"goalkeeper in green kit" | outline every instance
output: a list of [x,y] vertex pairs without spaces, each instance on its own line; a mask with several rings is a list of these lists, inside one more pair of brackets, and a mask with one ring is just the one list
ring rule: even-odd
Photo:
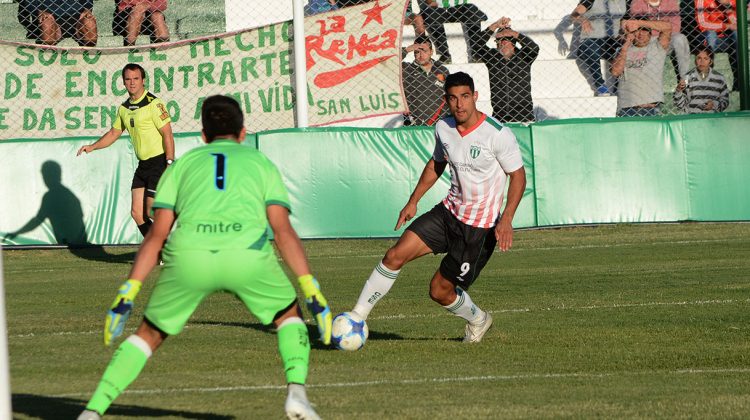
[[142,282],[158,262],[158,255],[161,250],[165,264],[144,310],[144,318],[138,329],[119,346],[79,420],[99,419],[112,403],[139,374],[152,354],[168,336],[180,333],[191,315],[203,299],[214,292],[228,291],[236,295],[263,324],[274,324],[277,331],[279,349],[288,386],[285,410],[288,417],[296,419],[319,419],[307,398],[304,386],[308,370],[310,347],[307,329],[297,302],[295,290],[278,263],[266,229],[270,224],[279,253],[298,280],[308,305],[315,318],[323,343],[330,344],[332,318],[330,309],[310,271],[301,241],[289,221],[289,198],[277,168],[259,151],[240,144],[246,135],[241,108],[233,98],[213,95],[204,101],[202,111],[203,137],[208,145],[191,150],[167,169],[159,183],[154,204],[154,222],[139,250],[127,281],[122,285],[106,318],[104,341],[106,346],[121,333]]

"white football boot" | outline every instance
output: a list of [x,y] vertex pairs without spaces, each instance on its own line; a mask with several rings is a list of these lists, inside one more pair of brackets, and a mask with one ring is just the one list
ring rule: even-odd
[[303,385],[297,384],[289,384],[288,389],[288,395],[285,404],[285,410],[288,418],[294,420],[321,420],[320,416],[315,412],[307,398],[305,388]]
[[472,343],[476,343],[480,342],[485,334],[490,328],[492,326],[493,320],[491,316],[488,312],[484,312],[484,317],[477,324],[473,324],[468,321],[465,329],[465,333],[464,342]]
[[77,420],[101,420],[101,416],[96,412],[91,410],[84,410],[77,418]]

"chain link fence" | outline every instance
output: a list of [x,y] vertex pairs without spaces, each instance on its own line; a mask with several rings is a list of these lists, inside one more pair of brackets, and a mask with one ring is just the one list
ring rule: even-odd
[[[747,30],[747,22],[737,22],[735,0],[383,0],[368,2],[354,0],[306,0],[305,38],[310,124],[391,127],[413,124],[431,124],[447,111],[441,95],[446,74],[463,70],[473,76],[479,96],[478,109],[503,121],[526,122],[571,118],[729,111],[739,109],[737,32]],[[198,110],[203,97],[218,93],[233,94],[243,106],[254,131],[295,126],[293,76],[292,1],[268,2],[233,0],[218,1],[180,0],[4,0],[0,2],[4,104],[0,106],[0,138],[36,138],[102,134],[111,123],[117,104],[125,99],[118,72],[127,61],[141,62],[147,71],[149,89],[167,103],[178,132],[198,131]]]

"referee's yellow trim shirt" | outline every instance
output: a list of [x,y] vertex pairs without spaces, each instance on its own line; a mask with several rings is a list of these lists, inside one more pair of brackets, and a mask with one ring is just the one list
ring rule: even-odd
[[165,153],[161,134],[158,130],[172,121],[164,103],[150,92],[146,91],[141,98],[134,101],[129,99],[122,103],[118,110],[118,114],[113,124],[113,128],[124,131],[128,131],[136,155],[139,160],[145,160]]

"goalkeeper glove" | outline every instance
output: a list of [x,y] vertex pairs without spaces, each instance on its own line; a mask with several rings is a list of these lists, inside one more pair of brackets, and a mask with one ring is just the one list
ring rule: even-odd
[[320,289],[318,281],[310,274],[298,278],[299,284],[304,294],[306,305],[314,317],[319,331],[321,341],[326,345],[330,344],[331,340],[332,320],[332,314],[328,304]]
[[135,279],[129,279],[121,285],[114,301],[107,313],[105,321],[104,338],[104,342],[105,346],[109,346],[112,340],[116,338],[122,334],[124,326],[128,319],[133,307],[133,302],[141,287],[142,282]]

